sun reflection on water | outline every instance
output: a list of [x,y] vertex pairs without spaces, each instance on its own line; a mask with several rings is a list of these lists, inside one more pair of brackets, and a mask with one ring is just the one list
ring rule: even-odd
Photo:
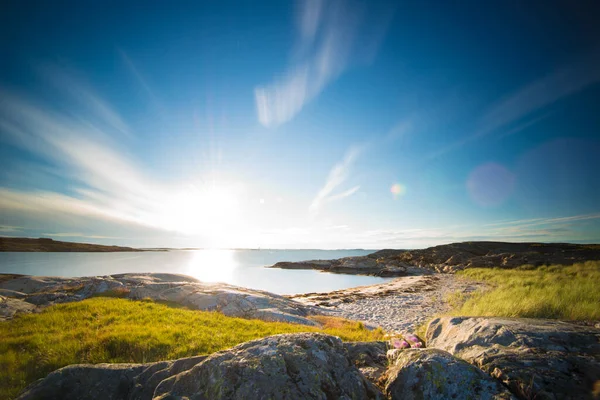
[[235,250],[219,249],[194,250],[187,267],[187,274],[192,276],[204,282],[227,282],[232,280],[235,269],[239,266],[235,258]]

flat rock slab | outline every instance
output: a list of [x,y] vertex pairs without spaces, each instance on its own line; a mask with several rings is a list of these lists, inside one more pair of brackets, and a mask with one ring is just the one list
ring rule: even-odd
[[219,283],[204,283],[186,275],[157,273],[146,274],[123,274],[104,276],[73,278],[26,276],[8,276],[8,279],[0,279],[0,292],[13,296],[0,296],[0,319],[9,319],[20,313],[32,312],[54,304],[84,300],[89,297],[107,292],[116,291],[122,296],[132,299],[148,299],[173,302],[195,310],[218,311],[229,316],[313,325],[319,325],[306,317],[317,312],[316,309],[276,294]]
[[433,320],[428,327],[426,337],[428,346],[444,350],[471,363],[504,383],[517,396],[524,399],[593,399],[594,386],[600,379],[600,329],[552,320],[495,318],[444,317]]
[[501,383],[474,366],[453,356],[447,352],[435,349],[407,349],[398,351],[398,356],[388,372],[385,393],[389,398],[407,400],[428,399],[437,400],[456,399],[469,400],[516,399]]

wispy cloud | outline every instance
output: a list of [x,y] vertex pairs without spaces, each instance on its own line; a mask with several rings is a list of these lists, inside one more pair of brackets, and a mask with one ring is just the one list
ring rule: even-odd
[[577,221],[582,221],[600,219],[600,213],[593,213],[589,214],[584,214],[580,215],[563,217],[543,218],[539,218],[516,220],[505,221],[486,225],[484,226],[517,226],[521,228],[538,226],[545,225],[560,224],[569,223]]
[[[49,164],[60,169],[62,178],[61,185],[43,190],[36,189],[20,190],[0,187],[0,210],[9,213],[17,211],[25,215],[65,215],[90,217],[99,220],[156,228],[161,230],[194,233],[203,229],[210,229],[208,221],[216,219],[211,214],[210,206],[205,204],[208,197],[207,190],[200,184],[200,190],[190,189],[190,185],[160,182],[135,161],[135,157],[124,148],[122,137],[115,129],[107,129],[118,121],[120,125],[127,126],[121,119],[115,119],[118,114],[105,102],[97,96],[91,104],[103,106],[91,107],[84,112],[64,112],[50,104],[42,105],[34,103],[21,96],[0,90],[0,129],[3,139],[34,154]],[[78,92],[81,96],[92,98],[82,92]],[[35,188],[35,183],[28,182],[30,187]],[[75,90],[74,86],[69,86],[66,90]]]
[[0,225],[0,232],[8,233],[13,232],[19,232],[23,230],[23,227],[18,226],[14,226]]
[[[521,220],[502,221],[481,225],[461,225],[438,227],[399,229],[373,229],[350,233],[346,240],[352,241],[366,248],[420,248],[449,243],[467,241],[498,241],[521,242],[525,241],[542,242],[566,242],[583,243],[598,242],[600,238],[597,233],[600,220],[600,213],[561,217],[525,219]],[[589,228],[586,232],[585,225],[589,223],[595,224],[596,228]]]
[[123,62],[127,68],[131,73],[137,82],[144,91],[153,107],[162,114],[164,113],[164,108],[163,104],[148,83],[127,53],[121,49],[118,49],[118,52]]
[[351,147],[346,153],[343,159],[339,162],[331,169],[324,185],[319,191],[309,206],[309,211],[312,215],[316,215],[326,203],[342,199],[352,195],[360,189],[360,186],[355,186],[342,192],[335,194],[332,193],[347,180],[351,168],[360,153],[360,149],[357,147]]
[[82,78],[77,78],[77,72],[70,70],[66,70],[55,65],[46,65],[38,69],[40,74],[57,89],[61,91],[75,101],[76,104],[83,105],[87,114],[97,116],[96,123],[102,123],[105,128],[107,127],[129,136],[131,133],[130,129],[121,116],[106,102],[86,84]]
[[539,122],[549,116],[548,111],[543,115],[537,115],[545,109],[562,99],[574,94],[600,81],[600,70],[597,66],[600,55],[595,53],[586,58],[560,68],[539,79],[533,81],[497,102],[480,118],[472,133],[443,148],[437,150],[429,154],[428,158],[433,158],[458,149],[471,142],[494,133],[500,133],[503,137],[515,134]]
[[[345,71],[351,61],[352,51],[361,29],[368,26],[361,9],[355,3],[338,0],[329,1],[319,0],[310,0],[299,3],[297,20],[298,38],[293,54],[295,59],[284,74],[269,85],[257,87],[255,91],[255,99],[258,118],[261,124],[268,127],[273,127],[291,120],[309,102],[318,95],[329,84]],[[378,26],[379,32],[384,32],[389,20],[389,15],[382,21],[370,21]],[[369,48],[378,48],[378,43],[371,43]],[[383,34],[375,35],[377,41],[381,41]]]

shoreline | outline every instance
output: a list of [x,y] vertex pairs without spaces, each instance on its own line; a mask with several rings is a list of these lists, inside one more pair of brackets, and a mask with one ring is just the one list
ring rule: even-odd
[[[225,310],[233,314],[268,320],[274,318],[312,325],[305,317],[309,315],[329,315],[362,322],[371,328],[380,327],[391,333],[411,330],[434,316],[450,310],[444,298],[453,291],[472,292],[484,284],[461,280],[450,274],[425,274],[400,277],[388,282],[360,286],[327,292],[284,295],[227,284],[202,282],[190,276],[167,274],[146,274],[132,273],[107,276],[81,277],[72,278],[9,274],[0,274],[0,313],[4,319],[10,319],[19,313],[37,312],[48,306],[65,302],[78,301],[113,290],[128,290],[127,298],[136,299],[148,297],[158,300],[174,301],[192,309],[205,310]],[[261,299],[259,308],[246,302],[249,298]],[[220,295],[213,294],[220,291],[227,297],[236,292],[235,299],[222,300]],[[196,300],[185,298],[193,292]]]

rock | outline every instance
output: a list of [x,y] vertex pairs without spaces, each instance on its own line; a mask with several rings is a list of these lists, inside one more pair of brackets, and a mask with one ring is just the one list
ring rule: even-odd
[[5,297],[0,295],[0,321],[4,321],[12,318],[16,315],[20,313],[30,313],[36,311],[37,307],[33,304],[31,304],[20,299]]
[[352,257],[346,257],[340,259],[340,268],[355,269],[370,269],[377,268],[378,264],[377,261],[365,256],[356,256]]
[[67,278],[32,276],[20,276],[20,277],[6,281],[0,282],[0,288],[30,294],[46,290],[69,281]]
[[344,344],[350,360],[368,380],[375,384],[377,384],[386,371],[388,362],[386,354],[387,354],[387,342],[349,342]]
[[[326,260],[307,260],[309,261],[295,262],[278,262],[269,268],[294,269],[306,269],[329,270],[332,266],[335,261]],[[337,263],[336,259],[335,263]]]
[[7,289],[0,289],[0,296],[8,297],[13,298],[22,299],[28,296],[24,293],[18,291]]
[[515,399],[508,390],[498,381],[487,375],[482,371],[466,362],[456,358],[444,351],[435,349],[407,349],[400,352],[394,364],[389,370],[384,394],[393,399],[438,399],[442,400],[451,399]]
[[464,242],[460,243],[454,243],[416,250],[383,250],[367,255],[371,258],[377,259],[379,263],[400,262],[423,269],[431,269],[443,273],[454,273],[465,268],[481,267],[486,268],[494,267],[509,268],[515,268],[527,264],[538,265],[556,264],[569,265],[590,260],[600,260],[600,246],[595,245],[558,243],[517,243],[495,242]]
[[315,333],[277,335],[245,343],[228,350],[215,353],[191,369],[162,382],[156,389],[154,394],[157,399],[191,398],[198,399],[347,399],[364,399],[383,398],[377,388],[364,377],[350,361],[340,339],[332,336]]
[[18,396],[16,400],[76,400],[80,399],[97,400],[127,400],[133,378],[144,370],[148,366],[141,364],[96,364],[94,365],[74,365],[65,367],[51,373],[45,378],[39,380],[29,386]]
[[403,276],[406,272],[406,267],[401,263],[390,260],[385,260],[385,262],[379,262],[374,258],[367,256],[355,256],[351,257],[347,257],[334,260],[313,260],[297,262],[278,262],[269,268],[296,269],[313,269],[330,272],[350,274],[358,274],[388,277]]
[[173,302],[195,310],[218,311],[229,316],[295,323],[316,326],[320,325],[306,317],[317,312],[314,308],[276,294],[219,283],[203,283],[194,278],[183,275],[158,273],[146,274],[121,274],[109,276],[70,278],[0,275],[0,285],[2,293],[11,294],[22,299],[8,298],[0,304],[0,319],[10,319],[18,312],[29,312],[55,304],[82,300],[109,291],[118,291],[132,299],[149,299]]
[[289,322],[315,326],[319,324],[305,317],[312,312],[310,307],[304,306],[294,301],[272,293],[252,290],[225,284],[199,283],[149,283],[132,288],[129,297],[133,299],[140,299],[149,298],[155,300],[169,301],[177,303],[192,309],[208,311],[218,311],[229,316],[248,318],[257,318],[269,321]]
[[111,275],[111,277],[123,283],[131,285],[137,285],[151,283],[170,282],[168,283],[178,282],[199,283],[199,280],[190,276],[181,274],[159,273],[126,273],[120,274]]
[[198,356],[194,357],[184,358],[178,360],[172,361],[159,362],[152,364],[143,370],[143,372],[133,378],[129,395],[127,400],[142,400],[151,399],[154,395],[155,390],[161,382],[184,371],[187,371],[207,358],[207,356]]
[[25,299],[26,302],[39,306],[46,306],[58,303],[62,303],[79,299],[71,295],[61,292],[52,292],[48,293],[32,294]]
[[550,399],[575,398],[580,399],[591,399],[594,386],[600,378],[600,329],[552,320],[493,318],[444,317],[435,319],[429,325],[427,331],[427,345],[448,351],[454,355],[463,359],[503,382],[514,394],[521,398]]
[[387,360],[390,365],[393,365],[400,355],[404,349],[398,348],[394,348],[387,351],[386,356]]

